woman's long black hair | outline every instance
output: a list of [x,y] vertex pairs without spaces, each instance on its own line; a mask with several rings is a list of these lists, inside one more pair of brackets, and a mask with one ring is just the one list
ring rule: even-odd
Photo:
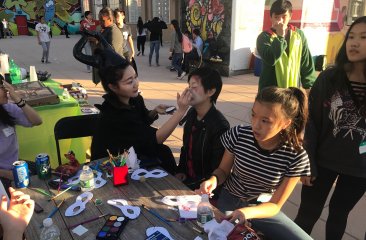
[[6,125],[13,126],[15,126],[15,120],[5,109],[1,104],[0,106],[0,122]]
[[[350,33],[354,26],[361,23],[366,25],[366,16],[364,16],[357,19],[352,23],[347,32],[345,38],[341,47],[339,50],[335,60],[335,64],[334,68],[335,68],[334,74],[332,77],[334,80],[334,89],[332,90],[340,90],[347,89],[349,85],[348,80],[347,73],[352,71],[353,69],[353,63],[348,59],[346,45]],[[360,103],[360,108],[365,108],[366,106],[366,97],[364,102]],[[364,71],[363,73],[366,79],[366,60],[365,58],[364,65]]]
[[138,20],[137,24],[138,32],[140,34],[140,36],[143,30],[143,25],[144,25],[141,17],[139,17]]
[[182,41],[183,36],[182,35],[181,29],[180,29],[178,21],[174,19],[174,20],[171,21],[171,23],[173,26],[175,30],[178,37],[179,42],[181,43]]

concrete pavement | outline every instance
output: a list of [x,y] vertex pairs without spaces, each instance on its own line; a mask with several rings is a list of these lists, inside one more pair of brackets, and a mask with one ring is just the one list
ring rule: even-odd
[[[63,36],[55,36],[52,40],[50,54],[50,64],[45,64],[41,63],[41,59],[42,47],[38,45],[35,37],[27,36],[19,36],[12,39],[0,39],[0,49],[11,56],[19,66],[26,68],[29,72],[29,66],[34,65],[37,70],[47,71],[51,73],[54,80],[64,83],[79,82],[88,90],[89,102],[93,104],[103,102],[101,97],[104,93],[100,84],[96,87],[91,80],[91,73],[87,73],[84,65],[74,59],[72,55],[72,48],[80,36],[71,35],[71,38],[67,39]],[[172,105],[176,105],[176,93],[183,91],[187,85],[186,81],[187,77],[182,80],[176,80],[176,72],[170,72],[168,68],[170,64],[168,57],[169,46],[167,42],[160,50],[160,67],[153,66],[149,68],[148,63],[149,43],[146,44],[145,56],[135,57],[138,67],[140,83],[140,89],[149,109],[161,103]],[[251,109],[257,90],[257,86],[258,78],[251,74],[246,74],[227,78],[223,77],[224,85],[216,106],[226,117],[232,126],[249,123],[249,118]],[[366,194],[359,202],[349,216],[347,228],[343,240],[365,239],[366,221]],[[285,213],[290,217],[295,218],[300,200],[300,194],[301,186],[299,183],[295,190],[283,208]],[[182,127],[178,127],[169,138],[166,142],[172,149],[177,160],[178,159],[181,145],[182,133]],[[328,201],[320,219],[313,230],[312,237],[320,240],[325,239],[324,235],[325,229],[325,222],[328,212]],[[155,126],[159,127],[167,120],[167,116],[162,116],[159,120],[155,122]]]

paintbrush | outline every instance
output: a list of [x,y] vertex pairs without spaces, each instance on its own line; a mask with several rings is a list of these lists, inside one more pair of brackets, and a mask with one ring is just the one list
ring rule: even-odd
[[42,189],[38,188],[36,188],[28,187],[28,189],[32,190],[39,193],[52,198],[53,196],[52,194]]
[[151,214],[157,218],[171,227],[173,227],[171,223],[169,222],[159,214],[153,210],[150,209],[143,204],[142,203],[142,207],[145,209]]
[[54,200],[55,199],[61,195],[69,190],[74,186],[77,184],[73,184],[75,185],[71,185],[63,191],[49,199],[48,201]]
[[[47,217],[48,218],[52,218],[59,209],[64,202],[65,200],[64,198],[58,205],[53,208],[53,209]],[[44,226],[42,225],[39,227],[41,228]]]
[[76,226],[91,222],[99,219],[108,215],[110,214],[104,214],[87,220],[81,222],[67,227],[69,228],[67,229],[70,229],[76,227]]

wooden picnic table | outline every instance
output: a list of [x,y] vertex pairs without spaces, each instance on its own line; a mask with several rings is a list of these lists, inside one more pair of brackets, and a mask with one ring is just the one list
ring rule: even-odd
[[[200,234],[192,229],[194,228],[203,230],[198,227],[195,221],[190,221],[185,223],[171,222],[172,228],[152,215],[141,206],[143,204],[159,213],[163,218],[179,218],[179,213],[159,201],[162,197],[170,195],[176,196],[183,195],[193,195],[194,193],[172,175],[157,179],[152,178],[148,178],[143,182],[132,180],[129,174],[129,184],[117,187],[113,186],[112,180],[108,179],[106,184],[101,188],[92,190],[93,199],[86,204],[86,209],[78,215],[71,217],[66,217],[65,214],[66,209],[75,202],[77,196],[83,192],[68,191],[58,197],[55,201],[48,201],[49,197],[29,189],[21,189],[45,209],[42,213],[34,213],[25,233],[26,239],[31,240],[39,239],[42,222],[59,202],[65,199],[65,201],[58,212],[52,217],[53,221],[59,228],[61,232],[61,239],[95,239],[97,234],[109,216],[82,225],[89,230],[81,236],[74,233],[66,227],[106,213],[123,216],[122,212],[117,208],[107,204],[107,200],[114,199],[125,199],[133,206],[140,206],[141,214],[137,219],[129,221],[120,236],[120,239],[137,240],[143,240],[147,238],[146,233],[146,229],[150,227],[157,226],[166,228],[174,239],[189,240],[199,236],[203,239],[207,239],[207,234]],[[36,176],[31,176],[31,187],[45,189],[57,194],[57,190],[51,189],[45,181],[40,179]],[[97,205],[92,201],[96,199],[102,200],[102,205]],[[221,213],[215,208],[215,217],[221,216]]]

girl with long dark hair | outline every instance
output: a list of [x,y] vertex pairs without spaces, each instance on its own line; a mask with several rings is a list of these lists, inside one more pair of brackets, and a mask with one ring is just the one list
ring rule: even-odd
[[329,202],[329,213],[326,224],[326,240],[341,240],[346,228],[348,215],[353,208],[364,195],[366,188],[366,59],[366,16],[354,20],[346,35],[345,39],[338,53],[335,66],[321,73],[310,91],[309,102],[309,120],[305,133],[305,146],[311,161],[311,177],[305,177],[302,181],[301,203],[295,222],[307,232],[310,233],[321,214],[330,191],[335,183],[334,191]]
[[[138,18],[137,27],[137,49],[138,51],[137,56],[139,56],[142,52],[142,56],[144,56],[145,46],[146,38],[147,32],[146,34],[147,29],[144,26],[144,24],[141,17]],[[140,50],[141,48],[141,52]]]
[[182,61],[183,57],[182,42],[183,37],[178,21],[174,19],[174,20],[171,21],[171,25],[173,30],[171,37],[171,45],[170,50],[172,53],[172,65],[173,67],[178,73],[177,79],[183,79],[186,73],[182,70]]
[[[197,193],[211,194],[218,185],[224,184],[217,203],[218,209],[227,214],[226,219],[232,222],[238,221],[238,224],[243,224],[250,220],[253,228],[263,233],[272,239],[285,239],[298,240],[312,239],[280,210],[294,189],[301,176],[310,175],[310,166],[308,157],[306,152],[302,147],[301,135],[304,129],[307,118],[307,99],[305,93],[297,88],[287,88],[267,87],[260,91],[256,97],[252,110],[251,126],[240,125],[232,128],[221,136],[221,141],[225,148],[224,154],[218,168],[213,171],[211,178],[201,184]],[[260,197],[266,195],[270,199],[263,201]]]

